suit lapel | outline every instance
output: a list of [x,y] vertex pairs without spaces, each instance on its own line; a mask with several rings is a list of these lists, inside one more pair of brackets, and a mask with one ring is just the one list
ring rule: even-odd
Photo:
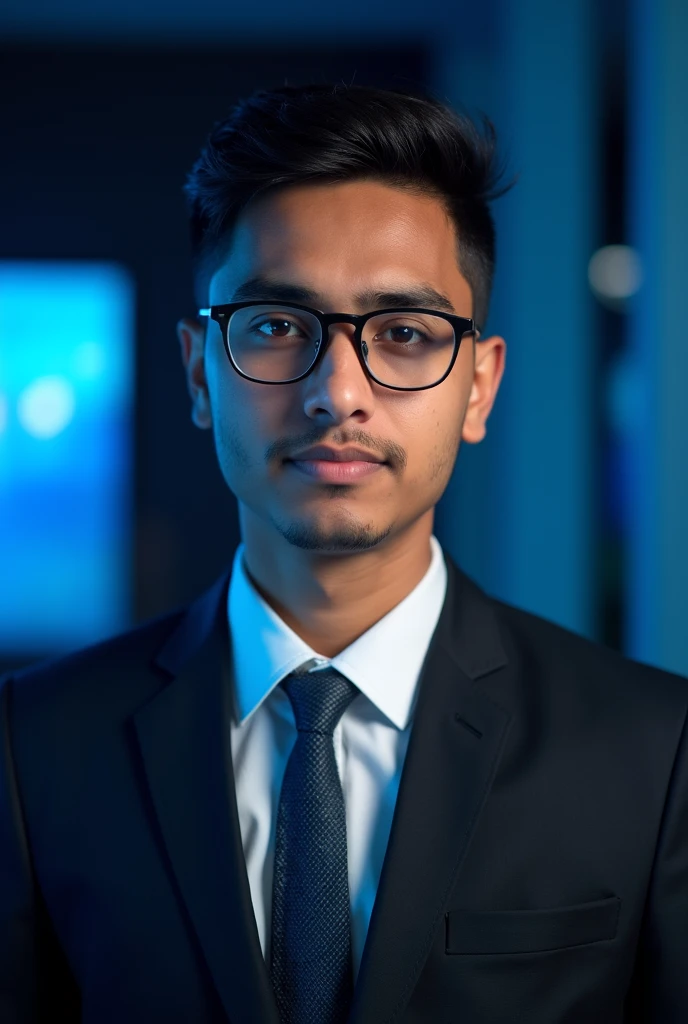
[[350,1024],[376,1024],[397,1019],[410,997],[435,937],[498,766],[511,718],[509,711],[497,705],[475,681],[488,673],[503,670],[507,663],[489,599],[445,555],[448,571],[447,597],[419,679],[419,694],[389,840],[357,982]]
[[[489,598],[445,556],[449,576],[446,600],[421,673],[417,706],[387,849],[356,986],[350,1024],[376,1024],[397,1018],[411,995],[441,921],[499,763],[511,718],[509,710],[496,704],[476,681],[492,672],[509,670]],[[278,1024],[278,1015],[255,923],[239,828],[230,745],[231,662],[225,608],[228,576],[224,576],[214,587],[189,607],[154,662],[168,680],[159,692],[133,716],[150,798],[170,862],[226,1013],[234,1024]]]
[[171,865],[227,1015],[234,1024],[277,1024],[278,1017],[269,976],[260,947],[250,894],[238,818],[230,745],[231,682],[225,604],[228,579],[226,575],[208,592],[192,604],[158,656],[155,664],[173,677],[152,700],[134,714],[134,723],[153,807]]

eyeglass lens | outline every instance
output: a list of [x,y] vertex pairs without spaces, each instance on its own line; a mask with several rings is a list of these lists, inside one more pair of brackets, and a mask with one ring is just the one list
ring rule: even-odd
[[[284,308],[266,304],[241,308],[232,314],[228,327],[228,345],[236,365],[248,376],[265,382],[286,382],[305,374],[316,359],[322,341],[320,321],[307,311]],[[362,332],[363,354],[371,373],[382,383],[403,388],[426,387],[438,381],[446,374],[454,354],[454,331],[452,325],[442,317],[408,311],[395,311],[374,316],[365,322]]]

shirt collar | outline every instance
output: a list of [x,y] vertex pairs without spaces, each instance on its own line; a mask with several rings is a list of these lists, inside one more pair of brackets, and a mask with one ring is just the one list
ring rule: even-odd
[[235,715],[237,722],[243,723],[287,675],[307,662],[315,659],[314,668],[332,666],[354,683],[398,729],[404,729],[410,720],[420,671],[445,598],[447,579],[447,571],[439,541],[431,536],[431,563],[425,575],[411,592],[386,615],[345,649],[332,659],[322,657],[294,632],[259,594],[245,571],[243,560],[245,547],[242,542],[235,553],[227,600],[235,679]]

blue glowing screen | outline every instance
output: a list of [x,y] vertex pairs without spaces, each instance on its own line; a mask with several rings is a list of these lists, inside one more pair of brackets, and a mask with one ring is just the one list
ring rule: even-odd
[[128,273],[118,265],[97,263],[0,261],[0,651],[19,654],[62,652],[105,637],[129,625],[130,603],[134,361],[134,288]]

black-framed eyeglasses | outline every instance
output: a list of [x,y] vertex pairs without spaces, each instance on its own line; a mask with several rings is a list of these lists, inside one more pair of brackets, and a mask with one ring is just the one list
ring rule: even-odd
[[198,314],[215,320],[220,326],[227,355],[235,371],[246,380],[266,384],[285,384],[300,381],[310,374],[322,359],[330,340],[330,325],[342,323],[354,325],[353,343],[365,372],[381,386],[402,391],[418,391],[436,386],[446,379],[454,365],[462,339],[467,334],[476,337],[481,333],[472,319],[420,307],[398,307],[374,311],[360,315],[323,312],[300,304],[280,302],[242,301],[199,309]]

